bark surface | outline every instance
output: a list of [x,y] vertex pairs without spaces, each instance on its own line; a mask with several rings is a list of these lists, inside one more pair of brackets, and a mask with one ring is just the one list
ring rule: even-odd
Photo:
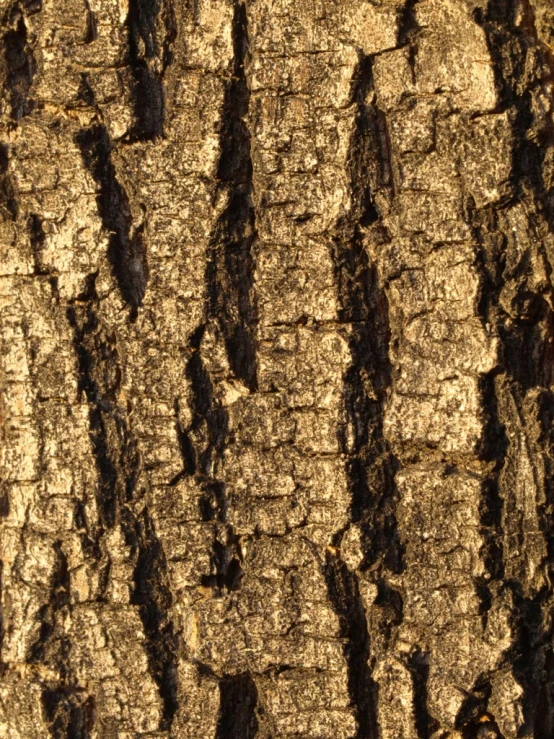
[[0,645],[0,736],[10,739],[506,739],[554,737],[553,569],[554,565],[554,326],[552,276],[554,261],[554,10],[550,0],[0,0],[0,386]]

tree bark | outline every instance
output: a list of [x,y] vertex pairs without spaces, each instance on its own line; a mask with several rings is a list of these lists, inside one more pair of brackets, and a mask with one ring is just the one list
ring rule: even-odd
[[554,563],[553,313],[554,215],[554,9],[549,0],[0,0],[2,98],[0,118],[1,569],[0,736],[12,739],[270,739],[505,739],[554,737],[553,567]]

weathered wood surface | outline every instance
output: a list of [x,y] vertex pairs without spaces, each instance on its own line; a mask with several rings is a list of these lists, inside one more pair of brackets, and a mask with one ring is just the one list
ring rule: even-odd
[[237,738],[481,739],[554,736],[553,569],[554,560],[553,487],[553,134],[554,6],[543,0],[0,0],[0,26],[3,42],[0,170],[1,595],[0,736],[15,739]]

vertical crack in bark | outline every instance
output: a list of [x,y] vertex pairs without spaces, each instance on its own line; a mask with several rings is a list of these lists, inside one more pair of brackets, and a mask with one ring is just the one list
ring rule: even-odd
[[[253,261],[251,250],[256,237],[254,208],[252,202],[252,164],[250,154],[250,134],[244,118],[248,115],[250,94],[245,73],[245,63],[248,46],[246,4],[236,0],[232,25],[234,57],[232,75],[226,84],[222,115],[221,148],[218,170],[219,185],[226,193],[228,202],[214,229],[210,242],[206,278],[207,289],[206,320],[214,322],[223,339],[230,368],[236,378],[252,391],[257,389],[256,347],[254,334],[257,318],[253,292]],[[212,573],[203,577],[204,584],[213,588],[218,595],[238,588],[243,574],[239,549],[233,529],[228,523],[226,485],[217,476],[217,468],[223,456],[228,434],[228,413],[215,395],[213,382],[203,362],[199,349],[206,327],[201,325],[192,335],[190,341],[192,353],[186,369],[191,384],[193,419],[190,429],[179,429],[185,468],[195,471],[197,480],[203,492],[200,504],[202,520],[214,522],[215,535],[212,557]]]
[[[483,542],[480,553],[485,566],[486,577],[475,579],[474,584],[479,603],[483,626],[487,625],[488,615],[493,599],[491,587],[493,583],[502,583],[504,576],[504,564],[502,520],[503,500],[500,490],[500,477],[505,464],[509,443],[505,427],[500,418],[497,391],[502,386],[498,366],[479,380],[483,417],[483,432],[478,452],[481,459],[489,464],[489,470],[483,483],[480,510],[481,535]],[[465,219],[470,227],[477,250],[475,266],[479,274],[480,284],[477,310],[485,329],[489,326],[497,327],[499,320],[499,299],[502,286],[502,272],[505,261],[506,240],[498,231],[495,216],[491,209],[478,211],[471,196],[465,202]]]
[[258,694],[254,680],[248,672],[235,675],[222,677],[219,682],[220,701],[219,716],[216,732],[215,739],[254,739],[258,732],[258,724],[256,713]]
[[[348,159],[352,209],[337,224],[331,250],[340,305],[339,321],[351,325],[349,344],[352,360],[344,379],[344,401],[345,423],[339,434],[341,448],[347,459],[346,468],[351,494],[351,519],[363,532],[364,560],[361,567],[400,573],[403,568],[403,552],[397,529],[396,508],[395,463],[383,435],[383,415],[386,392],[391,380],[391,370],[388,355],[388,305],[385,294],[379,287],[376,269],[370,262],[363,241],[369,232],[374,239],[383,239],[384,235],[378,224],[379,216],[372,197],[371,186],[390,185],[392,180],[388,142],[383,141],[384,125],[380,112],[366,101],[373,88],[372,57],[362,57],[354,76],[353,99],[357,110]],[[339,619],[342,634],[346,638],[345,655],[348,667],[349,689],[358,722],[358,739],[377,736],[377,687],[372,678],[370,665],[370,636],[357,578],[339,558],[328,557],[325,573],[330,597]],[[402,620],[402,597],[377,575],[383,614],[394,614],[382,627],[389,631]],[[342,535],[340,531],[335,538],[338,546]]]
[[464,739],[478,739],[483,736],[504,739],[502,734],[493,716],[488,709],[488,704],[492,691],[490,679],[483,675],[478,678],[471,691],[466,696],[458,712],[455,724]]
[[414,718],[418,739],[430,739],[434,732],[440,727],[439,722],[434,719],[429,712],[428,705],[428,687],[427,689],[429,674],[429,653],[417,650],[409,657],[407,665],[411,675],[413,688],[413,702]]
[[250,134],[246,120],[249,109],[250,94],[245,71],[245,64],[248,47],[247,17],[245,3],[236,0],[233,21],[233,42],[234,56],[232,76],[227,83],[224,100],[221,139],[221,152],[218,170],[220,185],[227,193],[228,203],[216,226],[213,234],[208,278],[210,307],[209,314],[217,320],[223,334],[230,366],[234,374],[253,392],[257,387],[257,371],[255,333],[257,314],[254,295],[254,263],[251,249],[256,239],[255,214],[252,199],[252,166],[250,148]]
[[[371,58],[365,58],[357,69],[354,96],[358,110],[348,158],[353,206],[351,212],[338,223],[331,250],[340,305],[339,321],[353,325],[349,342],[352,361],[344,379],[344,401],[346,424],[340,435],[341,448],[348,458],[347,470],[352,496],[352,521],[359,524],[364,534],[365,556],[364,566],[369,567],[380,561],[390,572],[399,573],[403,568],[403,553],[397,529],[396,509],[395,463],[383,434],[383,415],[387,389],[391,381],[391,370],[388,352],[389,333],[387,297],[379,286],[376,268],[371,264],[363,242],[366,229],[376,226],[370,233],[370,237],[384,239],[378,225],[379,217],[371,195],[370,182],[376,182],[376,174],[371,171],[372,163],[380,160],[373,150],[380,149],[380,129],[373,106],[366,105],[366,98],[373,85]],[[387,178],[386,173],[381,172],[380,177]]]
[[[97,497],[98,507],[101,514],[94,551],[102,553],[102,540],[105,529],[121,525],[127,545],[131,547],[134,564],[134,586],[131,602],[138,605],[146,639],[145,643],[150,671],[158,687],[163,706],[160,730],[169,730],[178,706],[177,695],[177,639],[170,616],[172,602],[166,560],[147,508],[138,516],[131,506],[135,497],[144,497],[145,490],[137,490],[141,471],[141,462],[135,439],[118,404],[118,394],[121,382],[121,370],[114,336],[108,334],[100,323],[94,306],[97,299],[94,274],[89,282],[88,291],[78,303],[68,308],[68,320],[74,331],[74,343],[78,358],[81,380],[80,385],[89,402],[90,435],[100,481]],[[104,567],[105,587],[109,581],[110,565],[109,554]]]
[[85,5],[87,13],[86,31],[85,32],[84,42],[87,44],[93,43],[97,39],[98,35],[96,16],[94,12],[92,11],[89,0],[85,0]]
[[11,118],[16,122],[31,112],[33,108],[33,101],[29,98],[29,94],[37,67],[33,51],[29,43],[28,30],[25,20],[25,13],[30,15],[41,10],[41,2],[15,2],[9,7],[2,20],[2,25],[8,28],[3,37],[3,43],[5,66],[4,87],[8,96],[11,112]]
[[[134,81],[133,87],[134,125],[130,133],[130,141],[154,140],[164,135],[165,101],[164,74],[172,59],[171,47],[177,35],[177,26],[173,8],[170,0],[130,0],[127,22],[129,39],[129,62]],[[160,42],[159,37],[161,28],[164,39]]]
[[148,267],[146,251],[141,226],[133,228],[132,216],[127,194],[117,179],[115,168],[111,160],[111,143],[105,127],[96,123],[91,128],[82,130],[76,138],[86,166],[99,188],[97,199],[99,213],[106,231],[110,234],[108,251],[107,255],[124,301],[131,306],[131,319],[136,318],[137,310],[142,304],[148,279]]
[[9,173],[9,146],[0,142],[0,210],[10,221],[16,221],[19,213],[19,208],[14,185],[12,178]]
[[100,518],[97,543],[105,529],[113,528],[116,523],[117,507],[117,490],[118,478],[116,465],[110,445],[110,412],[113,408],[115,394],[117,387],[111,382],[101,388],[95,377],[99,364],[108,361],[112,369],[116,369],[115,381],[119,383],[119,370],[116,358],[111,356],[113,349],[110,345],[104,342],[99,334],[99,322],[91,302],[95,299],[94,277],[90,282],[86,308],[83,312],[75,306],[68,306],[67,317],[74,334],[74,347],[77,355],[79,374],[79,390],[85,394],[89,407],[89,431],[91,444],[99,479],[97,494],[97,502]]
[[134,573],[135,586],[131,602],[139,606],[140,615],[145,631],[150,670],[157,684],[163,703],[163,718],[159,730],[170,730],[178,705],[178,641],[169,615],[173,600],[170,588],[166,559],[160,542],[156,535],[153,523],[146,508],[139,519],[135,519],[128,508],[123,518],[123,527],[127,541],[136,551],[136,561]]
[[409,62],[412,74],[413,81],[415,82],[415,61],[417,53],[417,39],[420,29],[416,16],[416,7],[420,0],[406,0],[406,1],[400,12],[398,28],[398,47],[408,46],[409,52]]
[[484,13],[480,8],[475,11],[476,20],[483,28],[492,60],[501,101],[502,108],[508,111],[515,136],[512,157],[512,179],[515,197],[525,197],[527,188],[540,200],[545,198],[545,187],[542,172],[542,166],[546,151],[554,142],[554,125],[548,113],[539,111],[533,100],[534,92],[544,84],[544,71],[534,55],[539,44],[536,32],[533,7],[529,1],[507,0],[499,3],[494,0],[489,0]]
[[90,739],[93,735],[95,720],[95,700],[93,696],[86,696],[86,692],[79,690],[73,691],[65,686],[55,690],[43,689],[42,702],[49,727],[51,739]]
[[193,443],[186,449],[191,451],[193,456],[188,462],[195,471],[195,477],[202,491],[200,502],[200,514],[203,521],[213,521],[215,534],[213,548],[211,573],[203,576],[202,581],[205,586],[212,587],[218,596],[227,591],[236,590],[240,585],[242,574],[241,559],[232,527],[228,523],[228,504],[225,483],[218,478],[218,466],[223,456],[228,433],[228,413],[214,395],[214,388],[208,372],[203,364],[199,349],[204,330],[203,326],[191,337],[191,348],[193,352],[187,366],[187,375],[191,384],[192,392],[191,402],[193,417],[190,428],[180,433]]
[[70,607],[70,578],[67,559],[63,551],[61,540],[53,544],[56,555],[56,565],[50,583],[50,597],[48,603],[40,610],[41,626],[38,638],[31,647],[27,656],[27,662],[32,665],[43,665],[59,674],[57,683],[47,679],[43,687],[41,698],[51,739],[89,739],[94,725],[94,697],[76,683],[70,669],[70,657],[71,645],[69,639],[64,633],[62,621]]
[[[551,307],[551,287],[540,292],[532,283],[533,267],[529,251],[521,255],[516,232],[504,218],[503,209],[522,203],[526,210],[537,213],[535,220],[528,224],[533,239],[540,244],[542,227],[552,229],[549,195],[545,187],[542,168],[545,155],[554,142],[554,127],[548,114],[534,102],[544,83],[544,70],[534,23],[533,6],[527,1],[519,3],[514,0],[499,3],[489,0],[485,11],[477,10],[474,15],[484,31],[495,70],[502,108],[507,112],[514,136],[511,174],[512,198],[493,213],[478,212],[475,219],[480,238],[488,237],[482,254],[495,271],[493,295],[498,296],[506,284],[517,285],[508,308],[505,301],[491,313],[502,345],[502,393],[513,398],[517,417],[507,419],[516,430],[521,427],[520,411],[532,391],[540,389],[535,402],[539,421],[543,423],[541,444],[546,465],[546,507],[536,502],[539,524],[546,543],[547,555],[544,567],[551,582],[554,558],[554,529],[551,522],[554,499],[549,467],[553,440],[550,425],[554,404],[550,389],[553,352],[554,319]],[[545,586],[533,596],[526,595],[523,584],[512,579],[504,584],[512,593],[514,606],[511,625],[515,638],[507,656],[513,665],[514,674],[523,689],[524,733],[535,731],[540,736],[541,726],[552,726],[552,714],[545,720],[551,688],[552,673],[546,666],[552,662],[552,646],[547,614],[553,598],[551,586]],[[501,465],[510,454],[510,435],[496,452]],[[502,235],[502,249],[495,245],[494,233]],[[508,500],[508,490],[501,497]]]
[[344,562],[329,552],[325,567],[325,573],[330,600],[339,620],[341,637],[345,639],[344,653],[348,671],[348,687],[358,727],[355,739],[373,739],[379,736],[377,714],[378,686],[373,679],[370,664],[370,639],[364,607],[356,575],[350,571]]

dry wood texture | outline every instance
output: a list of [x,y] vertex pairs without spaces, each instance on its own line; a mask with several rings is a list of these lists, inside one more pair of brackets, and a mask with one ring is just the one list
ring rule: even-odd
[[0,736],[9,739],[509,739],[554,737],[553,569],[554,565],[553,311],[554,217],[554,6],[546,0],[0,0],[1,67],[0,158],[1,607]]

